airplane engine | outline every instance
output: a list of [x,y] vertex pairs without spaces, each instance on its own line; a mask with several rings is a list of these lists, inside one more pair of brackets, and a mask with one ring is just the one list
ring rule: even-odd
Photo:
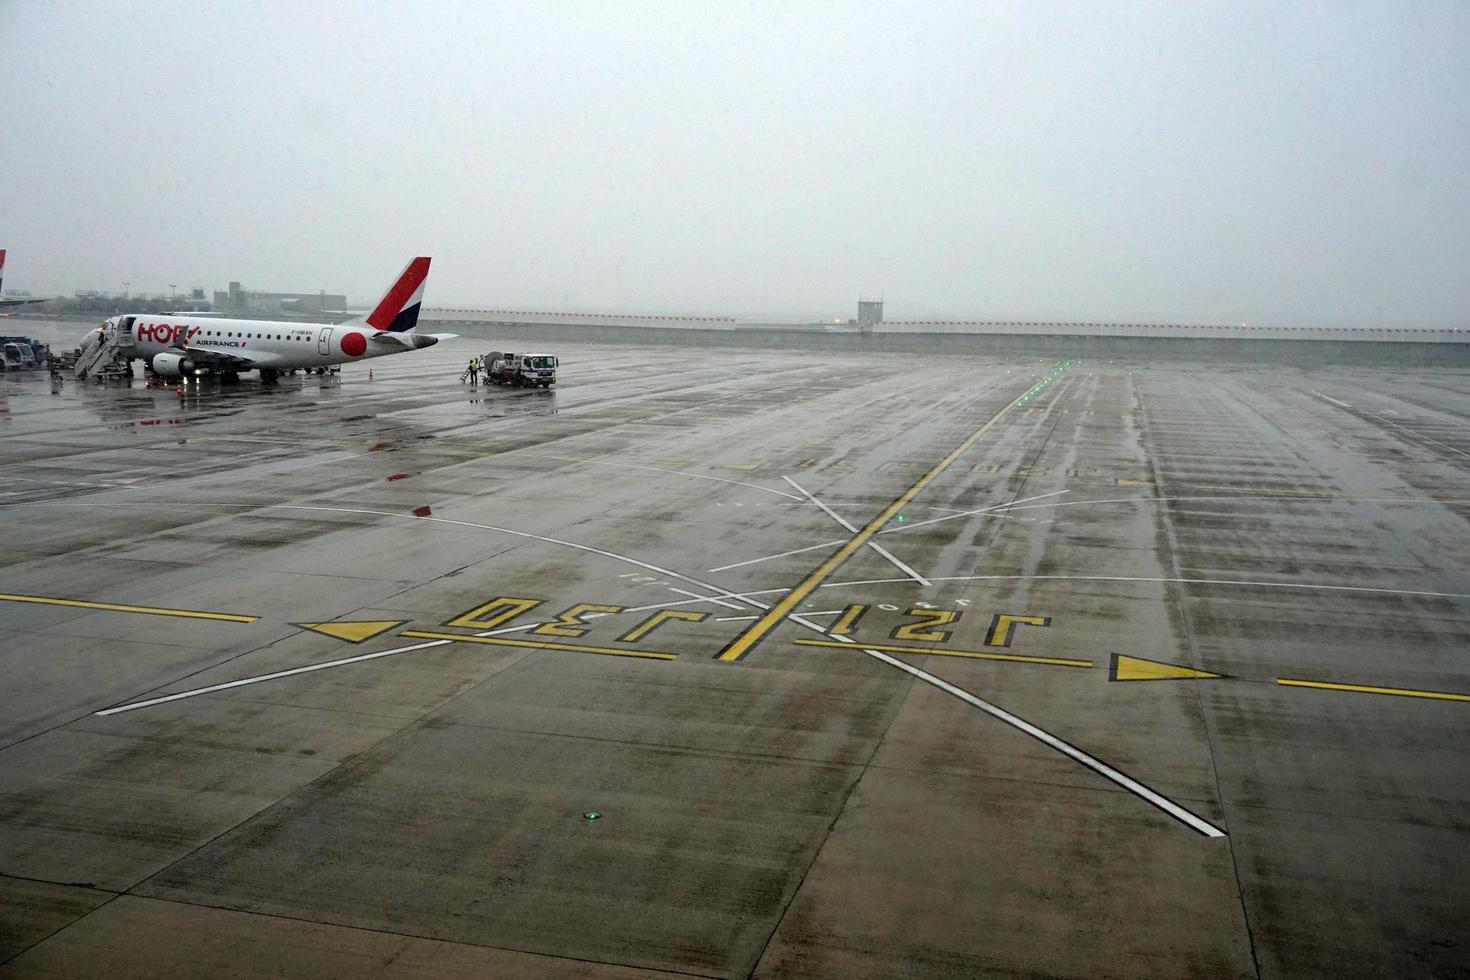
[[162,376],[173,377],[181,377],[185,375],[191,375],[195,373],[195,364],[186,356],[168,353],[159,353],[153,357],[150,365],[154,373]]

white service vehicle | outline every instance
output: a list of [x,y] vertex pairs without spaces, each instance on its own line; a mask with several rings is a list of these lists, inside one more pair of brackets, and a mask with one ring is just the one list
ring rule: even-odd
[[526,387],[550,387],[556,383],[559,363],[557,356],[546,354],[521,354],[495,351],[486,355],[487,377],[492,383]]

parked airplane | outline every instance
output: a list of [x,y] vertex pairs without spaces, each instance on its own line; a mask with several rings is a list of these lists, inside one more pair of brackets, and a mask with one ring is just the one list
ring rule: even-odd
[[[0,308],[16,307],[47,301],[43,298],[38,299],[30,298],[14,298],[10,299],[0,299]],[[0,289],[3,289],[3,276],[6,253],[6,249],[0,249]],[[4,317],[9,318],[11,314],[3,314]]]
[[194,316],[190,314],[129,315],[112,317],[85,338],[79,369],[102,360],[89,354],[110,343],[118,359],[141,358],[155,374],[170,377],[217,375],[227,377],[255,369],[263,382],[272,383],[283,371],[315,369],[428,347],[455,334],[419,334],[415,330],[431,258],[416,257],[368,315],[338,324],[263,321]]

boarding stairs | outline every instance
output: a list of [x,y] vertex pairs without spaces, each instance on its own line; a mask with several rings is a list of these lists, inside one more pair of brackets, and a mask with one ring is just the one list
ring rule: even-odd
[[124,317],[115,324],[109,323],[99,330],[88,335],[82,346],[74,371],[76,377],[80,379],[90,378],[105,380],[133,377],[130,361],[134,353],[135,345],[132,331],[133,317]]

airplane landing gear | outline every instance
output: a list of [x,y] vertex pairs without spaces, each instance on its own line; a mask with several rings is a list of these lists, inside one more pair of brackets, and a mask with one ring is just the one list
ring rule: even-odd
[[279,376],[279,372],[273,369],[267,368],[259,368],[259,374],[261,383],[267,385],[275,384]]

